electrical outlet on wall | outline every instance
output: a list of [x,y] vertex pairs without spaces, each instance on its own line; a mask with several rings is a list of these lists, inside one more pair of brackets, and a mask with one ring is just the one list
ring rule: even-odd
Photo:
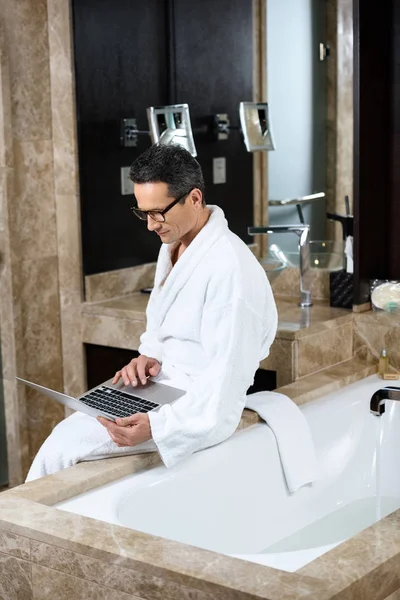
[[129,166],[127,167],[121,167],[121,195],[132,195],[133,193],[133,183],[129,177],[130,168]]
[[217,158],[213,158],[213,184],[222,184],[226,183],[226,157],[219,157]]

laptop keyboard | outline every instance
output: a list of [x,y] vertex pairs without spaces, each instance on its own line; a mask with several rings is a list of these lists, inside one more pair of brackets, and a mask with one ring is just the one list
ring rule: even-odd
[[78,400],[90,407],[107,413],[117,417],[126,417],[136,413],[146,413],[159,406],[159,404],[146,400],[106,386],[101,386]]

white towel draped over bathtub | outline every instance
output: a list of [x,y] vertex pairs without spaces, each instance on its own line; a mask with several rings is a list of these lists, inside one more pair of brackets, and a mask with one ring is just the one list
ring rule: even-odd
[[309,425],[304,415],[297,405],[288,397],[282,394],[274,392],[259,392],[246,397],[246,407],[258,413],[261,418],[268,424],[275,436],[282,467],[289,492],[295,492],[305,485],[314,482],[318,477],[318,468],[316,454],[311,432]]
[[220,443],[232,435],[238,426],[246,401],[246,394],[261,360],[267,357],[277,329],[277,312],[270,285],[263,269],[244,242],[229,230],[222,209],[209,205],[210,218],[173,267],[170,257],[176,245],[162,245],[158,259],[154,287],[148,303],[146,332],[141,337],[140,353],[157,359],[163,366],[157,379],[186,390],[186,394],[171,405],[164,405],[156,412],[149,413],[153,442],[133,448],[119,449],[108,436],[107,432],[96,420],[89,417],[73,415],[58,425],[39,451],[28,476],[31,479],[83,460],[97,457],[157,450],[166,466],[170,467],[198,450]]

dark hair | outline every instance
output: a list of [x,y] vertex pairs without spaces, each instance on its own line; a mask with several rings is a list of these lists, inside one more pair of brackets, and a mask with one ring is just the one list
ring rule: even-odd
[[203,205],[205,205],[205,185],[202,170],[199,164],[185,148],[176,144],[168,145],[154,144],[143,153],[134,161],[130,169],[130,178],[135,184],[165,182],[168,186],[168,194],[172,197],[177,198],[191,191],[192,189],[197,188],[202,192],[203,200]]

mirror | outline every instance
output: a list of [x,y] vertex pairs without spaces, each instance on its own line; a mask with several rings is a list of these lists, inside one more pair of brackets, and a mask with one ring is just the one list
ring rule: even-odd
[[153,144],[158,143],[166,145],[175,144],[179,144],[189,151],[192,156],[197,156],[196,150],[193,137],[191,124],[188,104],[173,105],[157,107],[148,107],[147,114],[151,138]]
[[[268,215],[271,226],[300,222],[297,204],[301,204],[305,222],[310,225],[310,239],[314,241],[341,240],[340,228],[327,221],[326,212],[345,214],[344,195],[353,196],[352,181],[352,121],[353,117],[352,96],[352,4],[350,0],[330,6],[325,0],[268,0],[266,7],[267,48],[266,57],[267,97],[273,116],[273,128],[276,151],[268,154]],[[289,235],[282,235],[277,244],[286,252],[295,252],[296,241]],[[315,197],[319,199],[311,202],[306,199]]]

